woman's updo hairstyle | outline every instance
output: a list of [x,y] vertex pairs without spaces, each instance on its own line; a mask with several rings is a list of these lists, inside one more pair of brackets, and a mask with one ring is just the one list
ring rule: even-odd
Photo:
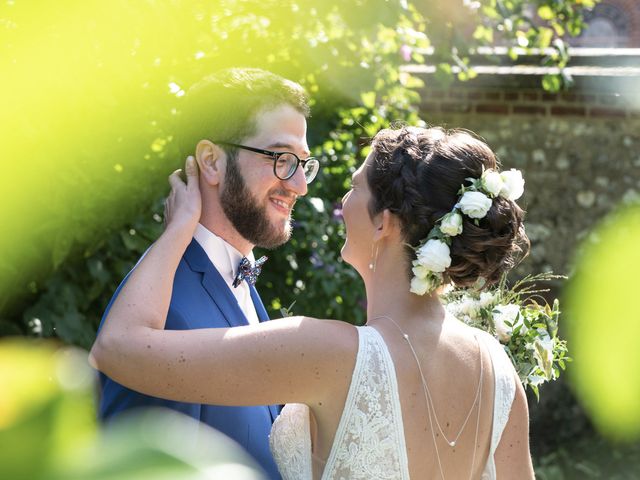
[[[425,239],[438,220],[453,209],[460,197],[458,193],[461,187],[471,185],[467,178],[479,179],[485,169],[498,169],[496,157],[487,145],[466,131],[456,130],[446,131],[440,127],[428,128],[404,127],[397,129],[383,129],[375,136],[372,143],[372,162],[367,171],[367,180],[373,196],[368,210],[372,217],[387,209],[400,219],[404,238],[407,245],[408,273],[411,278],[411,263],[416,257],[414,249]],[[485,217],[476,224],[472,219],[463,214],[463,233],[451,238],[450,254],[452,262],[443,275],[459,287],[473,286],[482,277],[486,286],[496,283],[504,272],[511,268],[529,252],[529,241],[525,233],[523,223],[524,211],[514,202],[498,196],[492,200],[492,205]]]

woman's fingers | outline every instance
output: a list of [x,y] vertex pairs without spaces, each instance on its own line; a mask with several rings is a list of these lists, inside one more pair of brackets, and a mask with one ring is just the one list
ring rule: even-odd
[[193,156],[188,156],[186,160],[185,166],[185,170],[187,179],[187,185],[191,185],[193,184],[197,185],[198,175],[198,169],[197,164]]
[[183,169],[178,169],[171,174],[168,179],[171,186],[171,190],[165,202],[165,224],[167,225],[173,221],[178,222],[188,221],[186,222],[196,224],[200,216],[201,208],[201,201],[198,180],[198,169],[194,157],[188,156],[185,163],[186,184],[182,177]]
[[181,179],[180,174],[182,170],[180,169],[176,169],[169,177],[169,182],[173,190],[175,190],[179,188],[184,185],[184,181]]

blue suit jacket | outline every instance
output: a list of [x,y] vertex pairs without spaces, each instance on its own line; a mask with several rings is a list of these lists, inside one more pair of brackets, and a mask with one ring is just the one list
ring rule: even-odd
[[[149,396],[130,390],[100,373],[101,395],[99,413],[101,420],[108,421],[120,412],[134,408],[157,406],[170,408],[188,415],[222,432],[236,441],[263,467],[271,479],[281,479],[269,449],[268,438],[272,424],[279,412],[279,406],[230,407],[169,401]],[[204,328],[220,328],[246,325],[247,321],[235,297],[200,245],[193,239],[179,264],[174,282],[170,306],[165,328],[169,330],[182,330]],[[250,286],[251,296],[260,322],[268,319],[268,315],[255,289]],[[125,279],[116,291],[105,312],[102,322],[127,279]]]

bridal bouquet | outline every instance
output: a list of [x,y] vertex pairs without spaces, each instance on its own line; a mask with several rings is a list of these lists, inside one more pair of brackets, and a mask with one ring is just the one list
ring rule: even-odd
[[509,288],[504,278],[495,288],[480,293],[475,289],[452,290],[443,296],[443,301],[451,314],[468,325],[479,328],[488,332],[498,339],[511,359],[524,387],[529,387],[539,399],[538,387],[544,382],[557,379],[570,360],[566,342],[558,337],[559,302],[556,298],[551,306],[539,295],[549,290],[538,290],[534,282],[565,278],[547,273],[525,277]]

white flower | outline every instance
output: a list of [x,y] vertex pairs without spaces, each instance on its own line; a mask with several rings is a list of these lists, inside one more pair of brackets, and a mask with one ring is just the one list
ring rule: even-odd
[[472,218],[484,218],[486,215],[492,204],[492,200],[483,193],[474,191],[467,191],[462,196],[457,205],[463,213]]
[[441,276],[437,273],[429,272],[427,276],[423,277],[419,277],[417,276],[412,279],[411,284],[410,291],[418,295],[423,295],[434,290],[435,288],[439,286],[442,280]]
[[469,297],[462,298],[462,300],[460,307],[462,313],[469,316],[473,318],[478,316],[479,312],[479,305],[474,299]]
[[528,383],[533,386],[538,386],[547,381],[547,379],[543,376],[535,374],[530,374],[528,377]]
[[546,331],[539,329],[540,335],[534,342],[534,356],[539,367],[544,373],[547,379],[551,379],[552,375],[553,350],[554,346],[553,340]]
[[462,225],[463,220],[461,215],[456,211],[452,211],[444,216],[441,223],[439,227],[442,233],[452,237],[462,233],[463,228]]
[[460,303],[458,302],[451,302],[446,304],[445,306],[447,310],[452,316],[457,317],[461,315],[462,313],[460,307]]
[[512,168],[511,170],[505,171],[500,174],[504,183],[499,195],[510,200],[514,201],[521,197],[524,191],[524,180],[520,171]]
[[482,308],[485,308],[492,304],[496,299],[496,297],[493,293],[489,292],[482,292],[480,295],[479,299],[479,303]]
[[504,182],[501,174],[494,170],[489,169],[484,172],[481,178],[481,184],[483,188],[486,192],[490,193],[492,197],[498,196],[503,188]]
[[429,275],[430,271],[429,269],[422,265],[416,259],[413,263],[413,266],[412,271],[414,275],[415,276],[419,278],[424,279]]
[[436,239],[431,239],[426,242],[418,251],[417,259],[420,264],[432,272],[444,272],[451,264],[450,250],[448,245],[443,241]]
[[411,292],[418,295],[423,295],[429,290],[430,286],[430,282],[428,277],[419,277],[415,276],[411,281],[410,293]]
[[[497,335],[501,343],[507,343],[511,338],[513,330],[519,323],[516,323],[520,310],[520,306],[516,304],[509,304],[507,305],[498,305],[494,307],[493,314],[493,319]],[[521,332],[526,334],[526,328],[522,323]],[[508,321],[512,326],[506,325]]]

